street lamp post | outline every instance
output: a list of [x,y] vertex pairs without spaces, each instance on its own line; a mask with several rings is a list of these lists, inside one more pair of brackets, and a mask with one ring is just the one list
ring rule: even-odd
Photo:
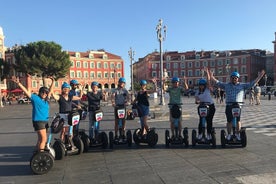
[[265,88],[267,84],[267,77],[268,79],[267,74],[265,74],[264,76],[265,82],[265,86],[264,84]]
[[[0,107],[3,107],[2,98],[2,80],[0,80],[1,84],[0,85]],[[4,69],[4,65],[2,63],[1,68],[1,79],[3,74]]]
[[225,68],[226,68],[227,75],[226,80],[226,82],[229,82],[229,75],[231,67],[228,63]]
[[[162,46],[162,42],[165,40],[166,36],[167,27],[166,26],[162,26],[163,21],[161,20],[163,19],[160,19],[158,24],[156,28],[157,34],[157,38],[160,44],[160,104],[158,105],[165,105],[164,101],[163,88],[163,59]],[[164,33],[164,36],[161,34]]]
[[131,82],[131,100],[134,100],[132,99],[133,97],[134,92],[134,88],[133,73],[133,62],[132,62],[134,58],[135,52],[135,50],[134,52],[130,46],[130,50],[128,52],[130,59],[130,68]]

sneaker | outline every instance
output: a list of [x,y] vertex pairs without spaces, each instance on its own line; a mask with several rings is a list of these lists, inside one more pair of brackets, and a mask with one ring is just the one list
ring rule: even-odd
[[199,134],[198,137],[199,140],[202,139],[202,134]]
[[212,138],[213,137],[209,134],[207,134],[207,140],[211,140]]
[[232,138],[231,134],[228,134],[226,138],[227,140],[231,140],[231,136]]
[[236,137],[238,141],[241,141],[240,134],[237,134]]

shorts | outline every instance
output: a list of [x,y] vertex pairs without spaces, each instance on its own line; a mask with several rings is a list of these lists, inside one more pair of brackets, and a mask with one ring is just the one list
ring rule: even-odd
[[140,104],[139,103],[139,107],[141,112],[141,117],[148,116],[149,114],[149,106],[144,105]]
[[33,126],[35,131],[42,130],[42,129],[46,129],[46,131],[49,127],[48,122],[46,121],[33,121]]
[[[233,119],[232,111],[231,108],[232,110],[231,105],[226,105],[226,109],[225,112],[227,120],[227,122],[231,123]],[[240,120],[240,117],[241,116],[237,117],[237,122],[241,121]]]
[[59,116],[60,114],[60,119],[63,119],[64,123],[64,126],[69,126],[68,121],[68,114],[66,113],[60,113]]

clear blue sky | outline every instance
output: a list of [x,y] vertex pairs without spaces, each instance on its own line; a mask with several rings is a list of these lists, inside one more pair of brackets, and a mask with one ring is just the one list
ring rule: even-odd
[[273,45],[271,42],[275,39],[274,32],[276,32],[276,0],[170,0],[172,1],[164,0],[49,0],[45,1],[29,0],[14,0],[12,1],[1,1],[0,25],[3,29],[5,37],[5,45],[9,47],[18,44],[25,44],[42,40],[49,41],[53,41],[61,45],[64,50],[77,51],[84,52],[88,50],[104,49],[108,52],[121,56],[125,63],[126,68],[125,75],[129,82],[130,59],[128,53],[131,46],[135,52],[134,59],[136,62],[138,59],[159,48],[159,44],[156,34],[156,26],[161,17],[167,28],[167,37],[163,45],[164,50],[183,52],[193,50],[220,50],[243,49],[251,49],[255,48],[268,50],[273,52]]

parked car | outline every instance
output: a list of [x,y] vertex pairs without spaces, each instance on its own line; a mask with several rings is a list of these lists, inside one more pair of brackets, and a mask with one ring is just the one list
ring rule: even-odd
[[18,104],[27,104],[31,103],[30,99],[26,97],[22,97],[18,99]]

